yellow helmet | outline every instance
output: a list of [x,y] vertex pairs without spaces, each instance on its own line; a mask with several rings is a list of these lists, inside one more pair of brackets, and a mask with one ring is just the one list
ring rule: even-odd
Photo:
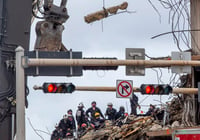
[[95,117],[99,117],[101,115],[99,114],[101,113],[97,112],[95,113]]

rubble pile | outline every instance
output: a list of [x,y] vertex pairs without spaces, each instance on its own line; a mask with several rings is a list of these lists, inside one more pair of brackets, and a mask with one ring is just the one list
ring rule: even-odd
[[130,116],[124,119],[125,123],[120,127],[115,125],[112,125],[112,123],[106,120],[105,127],[97,130],[90,130],[83,136],[82,136],[80,140],[115,140],[119,139],[132,140],[140,138],[145,136],[145,133],[152,127],[154,120],[153,118],[149,116],[145,117],[139,117],[135,118],[134,116]]
[[171,102],[172,103],[168,104],[167,111],[169,115],[170,116],[168,122],[166,119],[166,123],[164,127],[163,124],[163,120],[159,120],[155,117],[149,116],[139,116],[137,117],[133,115],[128,116],[124,119],[122,120],[122,124],[117,126],[115,121],[114,125],[111,121],[106,120],[105,125],[97,130],[92,129],[88,130],[87,131],[80,139],[81,140],[128,140],[145,139],[147,136],[147,132],[156,131],[167,130],[175,128],[179,128],[181,127],[180,122],[182,121],[182,117],[183,107],[179,99],[178,98],[174,98]]
[[180,127],[180,125],[176,125],[180,122],[176,121],[175,122],[171,124],[173,125],[162,126],[159,121],[155,120],[154,119],[154,118],[150,116],[142,117],[138,117],[130,116],[126,118],[124,123],[121,127],[114,125],[109,121],[106,121],[105,126],[97,130],[92,129],[88,130],[86,134],[79,139],[82,140],[129,140],[144,139],[147,137],[146,134],[147,132],[156,131],[167,130]]

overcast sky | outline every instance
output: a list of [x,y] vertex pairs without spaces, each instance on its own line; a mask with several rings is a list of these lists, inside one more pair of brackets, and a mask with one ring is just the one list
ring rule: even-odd
[[[91,24],[84,23],[84,16],[91,13],[101,10],[103,6],[103,0],[68,0],[67,6],[70,17],[64,25],[65,29],[63,32],[63,42],[66,47],[75,51],[83,51],[83,57],[116,57],[119,59],[125,59],[125,48],[145,48],[146,54],[153,57],[162,56],[167,56],[171,54],[171,51],[178,51],[178,50],[170,35],[163,36],[155,39],[151,39],[152,36],[165,32],[170,31],[170,26],[168,23],[168,11],[163,9],[160,5],[155,3],[161,15],[161,23],[158,15],[148,2],[145,0],[127,0],[128,4],[128,10],[137,12],[131,14],[125,13],[109,17],[103,20],[103,32],[102,29],[102,22],[98,21]],[[85,109],[89,108],[92,101],[95,100],[102,111],[104,113],[106,109],[106,104],[111,101],[114,105],[114,107],[118,110],[121,105],[125,106],[126,111],[130,112],[129,99],[124,99],[116,98],[116,92],[90,92],[76,91],[71,94],[59,94],[55,95],[45,94],[41,91],[34,91],[32,87],[35,85],[41,85],[45,82],[71,82],[78,86],[109,86],[116,87],[116,80],[133,80],[133,87],[138,87],[144,83],[158,83],[156,72],[151,69],[146,69],[146,76],[125,76],[125,67],[123,66],[116,71],[84,71],[82,77],[29,77],[28,84],[30,91],[28,98],[29,106],[26,110],[26,140],[39,140],[40,138],[32,129],[27,119],[30,118],[31,121],[35,129],[52,132],[55,125],[69,109],[73,109],[73,115],[75,113],[79,102],[83,102],[85,106]],[[31,30],[30,50],[33,50],[36,37],[35,34],[35,22],[33,22]],[[160,103],[154,100],[160,100],[160,96],[151,96],[141,103],[143,105],[149,105],[150,103],[158,104]],[[167,69],[162,69],[163,74],[161,78],[164,83],[169,83],[171,74],[171,71]],[[105,0],[105,7],[109,7],[120,4],[125,1],[119,0]],[[40,133],[45,140],[50,139],[50,136],[43,133]],[[139,102],[143,100],[146,96],[143,96],[138,92]],[[168,96],[162,97],[163,101],[168,101]],[[141,110],[146,111],[148,108],[142,106]]]

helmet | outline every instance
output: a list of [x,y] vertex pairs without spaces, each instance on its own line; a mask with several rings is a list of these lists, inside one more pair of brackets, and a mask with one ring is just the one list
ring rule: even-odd
[[97,112],[95,113],[95,117],[99,117],[101,115],[99,114],[101,113]]
[[68,115],[65,114],[63,117],[63,119],[67,119]]
[[84,107],[83,103],[81,103],[83,102],[79,103],[78,107]]
[[68,114],[67,117],[72,117],[72,115],[70,114]]
[[108,106],[112,106],[114,105],[110,102],[106,105]]
[[55,124],[55,128],[58,128],[59,127],[57,123]]

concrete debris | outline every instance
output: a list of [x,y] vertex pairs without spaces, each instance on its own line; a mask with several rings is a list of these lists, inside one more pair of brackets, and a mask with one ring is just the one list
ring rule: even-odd
[[169,130],[170,128],[170,126],[165,126],[161,129],[164,130]]
[[146,137],[146,133],[151,131],[155,131],[168,130],[172,128],[175,128],[180,127],[180,123],[177,121],[175,121],[172,125],[164,126],[164,127],[157,122],[153,117],[149,116],[137,117],[129,116],[126,120],[126,121],[121,127],[114,125],[109,121],[106,121],[105,123],[105,127],[95,130],[92,129],[88,131],[87,132],[85,135],[80,138],[80,140],[128,140],[145,139]]
[[161,130],[162,128],[162,126],[158,124],[155,124],[148,130],[152,131]]
[[[106,122],[107,126],[106,124],[105,127],[95,131],[96,130],[91,130],[87,132],[84,136],[81,137],[80,140],[107,140],[124,139],[133,139],[132,137],[134,136],[134,140],[135,139],[142,137],[145,132],[145,131],[149,130],[150,127],[148,126],[151,126],[153,122],[153,118],[149,116],[145,117],[138,117],[134,119],[131,119],[135,117],[131,117],[133,116],[126,118],[127,121],[120,127],[119,126],[107,125],[110,124]],[[147,127],[148,129],[146,129]]]
[[147,132],[156,131],[160,131],[165,130],[169,131],[171,129],[184,127],[184,125],[181,125],[182,121],[182,117],[183,107],[181,103],[178,98],[174,98],[171,102],[165,109],[166,112],[163,112],[163,118],[164,119],[160,120],[156,117],[154,115],[150,116],[137,116],[131,115],[126,117],[125,119],[121,120],[121,125],[115,125],[117,124],[107,120],[106,119],[104,127],[97,130],[88,130],[87,133],[80,138],[80,140],[127,140],[146,139],[147,137]]
[[171,126],[172,128],[176,128],[180,127],[180,123],[178,121],[174,121]]

